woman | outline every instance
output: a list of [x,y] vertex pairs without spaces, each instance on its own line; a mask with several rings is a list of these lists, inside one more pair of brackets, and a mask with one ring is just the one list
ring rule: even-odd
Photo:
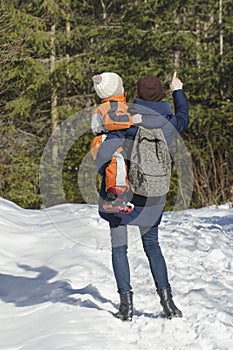
[[[160,302],[167,318],[178,317],[182,317],[182,313],[176,306],[173,301],[171,287],[168,278],[166,263],[158,241],[158,229],[161,219],[165,201],[165,196],[149,198],[128,192],[126,200],[130,200],[134,207],[133,211],[128,215],[106,212],[103,208],[103,202],[106,198],[105,185],[105,169],[113,154],[124,142],[124,149],[129,149],[135,137],[138,126],[133,126],[128,129],[123,131],[112,131],[108,136],[99,149],[96,161],[97,168],[99,172],[103,177],[100,193],[99,210],[100,216],[109,222],[111,235],[112,251],[112,259],[113,269],[120,298],[120,308],[116,315],[119,318],[123,321],[128,321],[132,320],[133,314],[133,295],[132,288],[130,284],[130,273],[127,255],[127,225],[134,225],[138,226],[140,231],[144,250],[147,256],[157,292],[160,297]],[[175,108],[175,113],[174,115],[168,102],[162,101],[163,97],[163,92],[161,84],[157,77],[147,77],[139,79],[137,86],[138,98],[134,101],[134,105],[130,112],[138,115],[133,120],[134,124],[143,126],[147,128],[162,128],[169,147],[177,132],[181,132],[185,130],[189,123],[188,107],[186,98],[182,88],[183,84],[177,76],[175,71],[170,87],[172,91],[173,100]]]

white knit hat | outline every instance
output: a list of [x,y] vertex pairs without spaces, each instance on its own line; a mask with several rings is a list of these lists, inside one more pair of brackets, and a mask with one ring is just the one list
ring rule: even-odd
[[110,72],[105,72],[101,74],[93,76],[94,88],[98,96],[102,99],[108,98],[113,96],[117,96],[124,93],[123,83],[121,78],[118,74]]

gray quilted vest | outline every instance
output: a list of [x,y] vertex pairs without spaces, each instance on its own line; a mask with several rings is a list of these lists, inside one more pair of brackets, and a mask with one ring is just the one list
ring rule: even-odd
[[161,129],[146,129],[143,127],[139,127],[135,137],[131,153],[130,160],[129,175],[128,173],[130,186],[133,192],[140,195],[148,197],[155,197],[164,195],[168,192],[169,188],[171,173],[171,159],[168,147],[165,138]]

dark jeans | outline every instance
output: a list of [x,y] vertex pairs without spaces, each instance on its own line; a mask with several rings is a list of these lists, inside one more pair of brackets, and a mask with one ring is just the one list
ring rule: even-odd
[[[111,235],[112,251],[112,259],[113,269],[117,285],[118,291],[121,294],[130,291],[132,288],[130,284],[130,270],[127,255],[128,240],[127,233],[127,226],[117,226],[119,227],[110,228]],[[149,262],[150,268],[155,284],[157,290],[164,288],[170,288],[166,264],[159,244],[158,237],[158,226],[154,226],[150,228],[148,227],[139,227],[141,233],[141,237],[144,250],[147,256]]]

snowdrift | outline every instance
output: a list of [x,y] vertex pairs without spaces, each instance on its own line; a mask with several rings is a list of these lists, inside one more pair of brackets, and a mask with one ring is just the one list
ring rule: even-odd
[[160,241],[167,263],[175,301],[184,314],[184,318],[168,320],[164,318],[141,244],[139,233],[136,227],[131,227],[129,231],[129,257],[131,268],[131,283],[134,289],[134,320],[129,323],[123,323],[112,315],[118,309],[119,301],[111,266],[111,257],[108,224],[98,217],[97,206],[66,204],[42,210],[25,210],[6,200],[0,198],[0,317],[1,331],[0,338],[1,350],[46,350],[50,349],[83,350],[129,350],[133,349],[180,350],[231,350],[233,342],[233,274],[232,270],[233,258],[233,210],[229,203],[217,208],[213,207],[179,212],[165,212],[160,229]]

